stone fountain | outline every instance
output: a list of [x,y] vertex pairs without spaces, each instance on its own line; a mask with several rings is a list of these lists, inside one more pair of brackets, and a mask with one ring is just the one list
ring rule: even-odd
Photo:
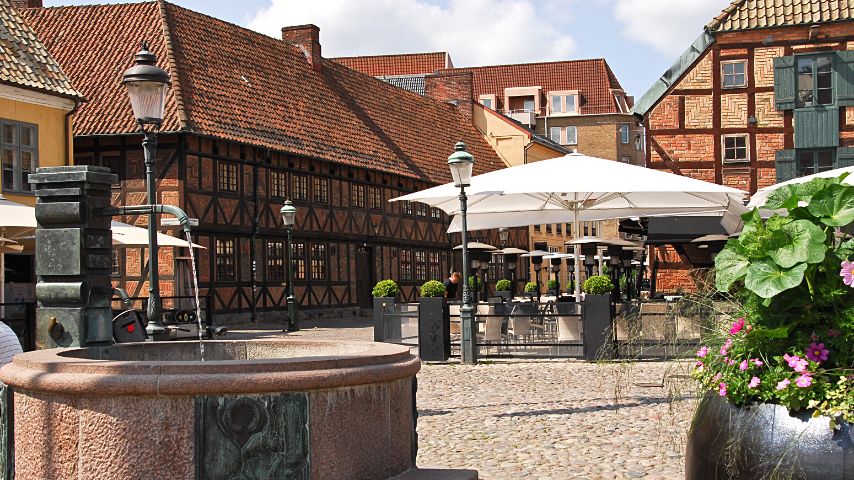
[[59,347],[22,354],[0,370],[0,379],[7,385],[3,397],[3,440],[10,448],[0,449],[5,471],[12,471],[19,479],[176,479],[223,480],[348,479],[477,479],[477,473],[469,470],[424,470],[414,467],[417,448],[415,394],[420,361],[407,347],[378,343],[272,339],[241,341],[205,341],[204,362],[197,342],[156,342],[113,344],[110,282],[111,246],[109,223],[110,186],[115,180],[107,168],[81,166],[43,168],[31,177],[36,188],[38,301],[37,334],[39,348]]

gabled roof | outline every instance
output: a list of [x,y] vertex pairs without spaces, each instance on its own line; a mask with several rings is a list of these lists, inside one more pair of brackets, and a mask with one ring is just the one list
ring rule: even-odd
[[542,87],[543,92],[565,90],[578,90],[582,96],[580,114],[620,113],[611,90],[623,90],[619,82],[604,59],[580,60],[502,65],[465,68],[454,68],[455,72],[471,72],[475,99],[482,95],[495,95],[503,98],[505,88],[533,86]]
[[74,99],[83,98],[74,88],[58,64],[48,52],[32,30],[6,0],[0,0],[0,82],[14,86]]
[[426,89],[425,74],[415,74],[413,75],[381,76],[377,76],[376,78],[396,87],[416,93],[420,95],[426,95]]
[[325,59],[321,73],[314,70],[297,47],[265,35],[161,1],[144,3],[27,9],[24,14],[53,55],[68,66],[67,74],[91,100],[76,114],[75,135],[128,134],[137,130],[121,79],[123,71],[131,65],[141,39],[148,39],[150,50],[158,56],[160,65],[170,73],[173,85],[168,94],[163,130],[192,132],[290,153],[442,183],[451,180],[445,159],[453,151],[453,143],[463,139],[476,159],[475,170],[480,173],[503,167],[503,162],[466,117],[456,107],[408,92]]
[[445,52],[429,52],[427,53],[400,54],[365,56],[341,57],[329,59],[335,62],[371,76],[393,76],[427,74],[440,69],[453,67],[449,54]]
[[798,25],[807,25],[848,20],[854,19],[854,0],[735,0],[707,25],[706,29],[711,32],[724,32],[751,29]]

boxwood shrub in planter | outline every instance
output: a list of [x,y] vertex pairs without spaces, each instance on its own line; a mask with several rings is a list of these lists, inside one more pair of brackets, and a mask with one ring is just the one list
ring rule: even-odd
[[547,281],[548,294],[551,295],[557,295],[557,290],[558,284],[557,280],[551,279]]
[[501,297],[505,302],[511,298],[511,292],[512,284],[510,280],[505,279],[501,279],[496,282],[496,295]]
[[537,293],[538,291],[538,284],[535,282],[527,282],[523,290],[527,293]]
[[584,351],[586,361],[613,357],[613,351],[611,339],[612,328],[611,307],[610,297],[614,287],[610,278],[603,275],[589,277],[582,286],[585,294],[582,311]]
[[450,321],[449,310],[445,296],[445,286],[440,282],[433,280],[423,283],[420,291],[421,295],[419,302],[418,319],[419,317],[418,332],[419,355],[423,361],[446,361],[450,356]]
[[395,313],[395,297],[400,293],[400,289],[397,283],[389,278],[378,282],[372,289],[373,301],[374,333],[374,341],[382,342],[388,339],[397,339],[401,337],[401,331],[400,322],[395,319],[390,318],[386,322],[386,314]]

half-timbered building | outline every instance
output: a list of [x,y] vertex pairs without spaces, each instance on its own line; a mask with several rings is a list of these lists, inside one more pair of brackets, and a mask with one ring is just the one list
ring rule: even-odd
[[[114,204],[145,204],[141,139],[121,83],[121,73],[130,65],[141,40],[146,40],[172,79],[156,160],[159,202],[178,205],[199,222],[192,239],[207,248],[197,253],[202,294],[211,294],[218,316],[280,316],[286,292],[287,238],[278,209],[290,198],[298,209],[292,261],[297,299],[303,309],[370,307],[370,290],[377,279],[392,278],[401,283],[403,300],[415,299],[417,286],[429,279],[443,279],[451,265],[450,247],[453,240],[446,233],[446,216],[421,204],[389,203],[388,199],[451,180],[446,161],[456,141],[464,140],[475,158],[475,174],[505,166],[472,124],[471,118],[455,106],[393,87],[376,79],[322,58],[317,26],[284,27],[280,40],[161,1],[132,4],[27,9],[23,14],[89,101],[75,116],[74,162],[109,166],[121,179],[114,189]],[[115,264],[116,282],[135,296],[147,292],[145,249],[127,251]],[[163,295],[188,293],[190,268],[186,252],[161,250]],[[510,244],[525,246],[525,230],[514,231]],[[144,217],[126,219],[144,225]]]
[[[637,103],[633,112],[642,117],[647,130],[647,166],[742,189],[751,193],[762,187],[798,176],[854,164],[854,3],[848,0],[833,1],[798,0],[783,2],[768,0],[735,0],[706,26],[703,33]],[[669,247],[658,248],[660,290],[667,291],[693,287],[685,254]]]

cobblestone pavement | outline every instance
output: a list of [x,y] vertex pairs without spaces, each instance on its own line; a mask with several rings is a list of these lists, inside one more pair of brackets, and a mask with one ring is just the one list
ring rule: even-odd
[[[695,400],[691,381],[685,378],[689,364],[676,362],[638,362],[629,364],[589,363],[569,359],[565,361],[485,361],[474,367],[458,364],[425,364],[418,376],[418,402],[419,466],[478,469],[481,480],[530,479],[620,479],[643,478],[649,480],[682,479],[685,438]],[[324,339],[372,340],[370,318],[304,323],[301,331],[287,335]],[[275,336],[282,335],[278,327],[253,327],[233,331],[228,338]]]

